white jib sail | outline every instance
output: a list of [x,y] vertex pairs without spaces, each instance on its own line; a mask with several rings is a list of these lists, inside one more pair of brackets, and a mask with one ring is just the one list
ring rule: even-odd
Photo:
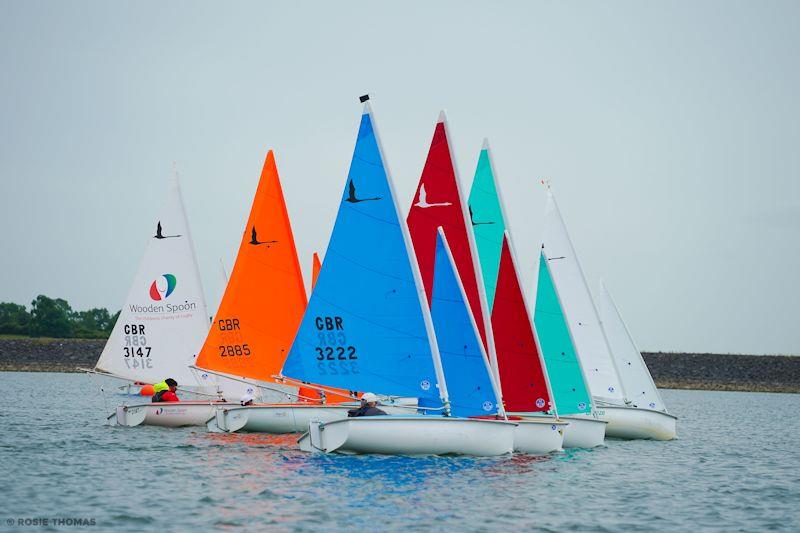
[[553,277],[573,339],[576,351],[584,371],[591,395],[597,400],[616,405],[624,405],[624,392],[608,347],[593,300],[563,220],[552,192],[548,189],[545,230],[543,244],[549,267]]
[[189,368],[202,345],[208,330],[209,319],[195,254],[176,173],[170,180],[165,202],[158,217],[153,224],[147,247],[120,315],[94,369],[123,378],[148,383],[155,383],[170,377],[176,379],[180,386],[197,386],[197,382]]
[[599,299],[600,315],[602,323],[610,349],[625,390],[627,400],[637,407],[667,412],[666,408],[639,350],[638,350],[628,329],[622,318],[614,301],[604,284],[601,281]]

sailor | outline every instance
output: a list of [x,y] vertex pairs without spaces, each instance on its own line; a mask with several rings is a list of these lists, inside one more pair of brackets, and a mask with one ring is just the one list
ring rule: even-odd
[[353,417],[374,416],[384,415],[388,414],[376,407],[379,398],[373,393],[368,392],[363,394],[361,401],[361,406],[356,409],[348,410],[348,417]]
[[178,402],[180,401],[176,393],[178,385],[176,381],[171,378],[167,378],[167,379],[154,385],[154,389],[155,393],[152,397],[151,401],[155,403],[162,402]]

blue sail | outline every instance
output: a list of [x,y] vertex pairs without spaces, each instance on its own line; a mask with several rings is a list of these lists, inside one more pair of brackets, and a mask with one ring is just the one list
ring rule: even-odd
[[440,228],[437,237],[431,307],[431,313],[449,397],[452,416],[464,417],[489,415],[498,413],[497,398],[489,372],[488,364],[476,326],[465,298],[465,294],[455,272],[453,260]]
[[389,182],[369,112],[364,109],[349,173],[324,261],[297,334],[283,367],[283,374],[294,379],[340,388],[390,395],[416,397],[429,406],[442,406],[420,299],[392,188]]

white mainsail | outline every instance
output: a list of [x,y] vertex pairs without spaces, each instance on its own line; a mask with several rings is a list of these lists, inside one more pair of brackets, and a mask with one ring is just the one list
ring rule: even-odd
[[610,293],[601,280],[599,302],[601,322],[626,394],[626,400],[636,407],[667,412],[665,405],[653,381],[650,373]]
[[583,367],[591,395],[597,400],[611,405],[624,405],[624,391],[616,369],[593,301],[579,262],[553,194],[548,186],[548,198],[546,210],[546,221],[543,246],[554,282],[561,300],[577,353]]
[[152,234],[119,317],[94,370],[134,381],[155,383],[170,377],[178,381],[180,386],[197,386],[197,381],[189,368],[200,349],[208,331],[209,319],[198,267],[180,190],[177,173],[171,178],[164,205],[152,227]]

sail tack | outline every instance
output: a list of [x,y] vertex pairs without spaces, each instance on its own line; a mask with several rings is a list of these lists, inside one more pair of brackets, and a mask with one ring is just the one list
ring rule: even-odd
[[285,376],[340,388],[419,398],[428,405],[442,406],[432,356],[433,345],[428,330],[408,246],[367,103],[363,112],[351,165],[325,258],[301,324],[283,369]]
[[569,327],[577,354],[581,361],[592,396],[597,400],[618,405],[624,404],[622,387],[600,323],[599,317],[568,233],[552,192],[548,191],[545,233],[543,248]]
[[607,339],[626,393],[626,400],[636,407],[667,412],[666,407],[646,365],[627,328],[612,297],[605,284],[601,283],[599,300],[600,314]]
[[560,414],[564,415],[584,413],[590,413],[592,409],[592,402],[572,340],[567,322],[554,284],[550,272],[547,258],[543,252],[540,256],[534,320],[551,385],[553,395]]
[[500,408],[496,391],[482,343],[477,333],[475,321],[471,313],[462,284],[455,269],[452,253],[447,243],[444,233],[441,229],[437,232],[431,313],[444,372],[448,385],[451,413],[455,416],[469,417],[496,414]]
[[178,182],[176,175],[171,181],[163,207],[153,225],[146,249],[119,317],[95,368],[122,378],[150,383],[155,383],[169,377],[176,379],[181,386],[198,384],[188,367],[193,363],[208,330],[208,314],[193,245]]

